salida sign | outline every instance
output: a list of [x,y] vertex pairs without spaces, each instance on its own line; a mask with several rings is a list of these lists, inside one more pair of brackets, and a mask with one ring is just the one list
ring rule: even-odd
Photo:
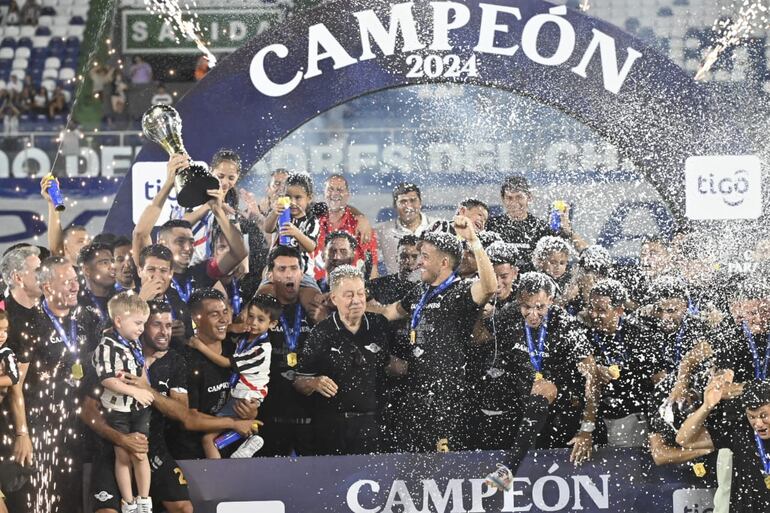
[[[450,43],[450,34],[467,26],[472,16],[471,7],[460,2],[429,2],[432,13],[432,27],[419,29],[413,13],[414,2],[390,5],[389,24],[384,24],[372,9],[352,13],[358,24],[359,39],[356,45],[361,51],[353,55],[353,48],[345,48],[325,24],[321,23],[307,27],[307,60],[303,70],[298,70],[289,81],[279,83],[270,77],[265,63],[268,57],[286,58],[290,52],[287,46],[279,43],[267,45],[259,50],[251,61],[250,78],[256,89],[267,96],[282,97],[292,92],[302,81],[323,75],[320,63],[328,59],[336,71],[380,56],[392,56],[396,51],[406,56],[405,62],[410,68],[406,75],[411,78],[438,78],[479,77],[479,60],[483,55],[514,56],[520,49],[528,60],[543,66],[561,66],[571,58],[576,49],[576,30],[566,17],[567,6],[551,7],[547,13],[537,14],[525,20],[519,7],[489,3],[479,3],[473,7],[480,19],[471,54],[462,56],[452,53],[459,49]],[[589,64],[595,55],[599,55],[604,88],[614,94],[618,93],[636,60],[643,54],[632,47],[623,48],[623,65],[618,69],[618,54],[615,41],[611,36],[597,29],[592,29],[593,36],[578,63],[569,70],[577,76],[586,78]],[[520,31],[521,43],[504,42],[516,31]],[[540,37],[548,31],[549,27],[556,32],[549,38]]]

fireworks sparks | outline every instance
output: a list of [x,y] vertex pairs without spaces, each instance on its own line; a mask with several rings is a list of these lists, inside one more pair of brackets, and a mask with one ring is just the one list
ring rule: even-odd
[[197,47],[205,56],[208,61],[209,68],[215,67],[217,62],[216,58],[206,45],[199,34],[202,32],[194,16],[192,19],[185,20],[183,16],[184,12],[176,0],[145,0],[145,4],[148,10],[153,13],[164,18],[180,33],[194,42]]
[[590,8],[591,7],[590,0],[581,0],[579,7],[579,10],[583,12],[587,12]]
[[763,5],[760,0],[744,0],[734,21],[730,19],[720,19],[714,22],[712,30],[719,35],[717,41],[709,50],[695,75],[695,80],[703,80],[720,55],[727,48],[741,44],[754,30],[768,27],[767,6]]

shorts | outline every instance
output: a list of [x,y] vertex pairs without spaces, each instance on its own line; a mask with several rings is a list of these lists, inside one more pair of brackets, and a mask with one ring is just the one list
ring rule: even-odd
[[[309,288],[317,290],[318,292],[322,291],[313,277],[307,274],[303,274],[302,279],[300,284],[300,288]],[[260,283],[260,287],[266,285],[273,283],[268,278],[264,278]]]
[[[163,511],[162,502],[190,501],[187,483],[181,469],[170,454],[167,448],[164,447],[156,451],[151,450],[148,456],[151,469],[151,483],[150,494],[156,511]],[[112,446],[104,441],[102,452],[94,462],[92,472],[90,493],[93,498],[93,512],[102,509],[113,509],[120,512],[120,505],[121,497],[114,474],[114,452],[108,449]]]
[[134,433],[141,433],[148,437],[151,414],[150,408],[146,407],[139,410],[128,412],[121,412],[113,410],[105,410],[104,415],[105,419],[110,426],[116,430],[124,434]]

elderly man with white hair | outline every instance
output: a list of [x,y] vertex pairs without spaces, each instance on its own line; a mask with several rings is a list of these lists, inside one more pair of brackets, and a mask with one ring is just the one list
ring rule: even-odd
[[383,368],[389,374],[403,374],[406,370],[406,363],[390,355],[387,325],[388,321],[381,315],[366,313],[366,293],[363,272],[350,265],[340,265],[330,274],[331,300],[338,310],[315,327],[300,352],[295,388],[301,393],[313,397],[313,425],[317,454],[362,454],[376,452],[378,448],[380,428],[378,422],[378,390]]

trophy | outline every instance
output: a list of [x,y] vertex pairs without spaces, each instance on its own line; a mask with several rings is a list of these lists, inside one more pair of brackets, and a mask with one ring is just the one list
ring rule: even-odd
[[[173,107],[165,105],[154,105],[143,114],[142,121],[142,131],[147,138],[161,146],[171,155],[178,153],[187,154],[181,138],[182,124],[180,115]],[[192,208],[205,203],[212,198],[205,191],[220,188],[219,180],[208,171],[205,167],[191,162],[187,168],[177,171],[175,178],[175,188],[177,201],[179,205],[185,208]]]

